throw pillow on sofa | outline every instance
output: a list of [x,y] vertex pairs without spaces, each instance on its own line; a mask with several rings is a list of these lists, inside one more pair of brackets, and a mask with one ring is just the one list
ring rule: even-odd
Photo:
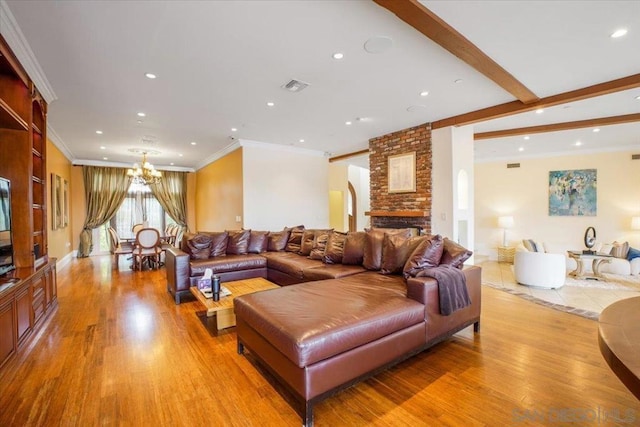
[[362,231],[358,231],[356,232],[348,232],[345,240],[343,253],[342,264],[347,265],[359,265],[363,263],[364,249],[366,233]]
[[235,255],[247,254],[249,241],[251,230],[234,230],[232,231],[227,231],[228,235],[228,239],[226,251],[227,254],[237,254]]
[[202,234],[197,234],[192,236],[187,239],[186,244],[187,253],[189,253],[191,259],[196,260],[208,259],[210,257],[212,240],[210,236]]
[[211,250],[210,257],[215,257],[227,255],[226,254],[228,238],[228,234],[225,230],[224,232],[201,232],[198,234],[203,234],[211,238]]
[[322,260],[323,259],[328,239],[333,230],[316,230],[313,248],[310,253],[308,259]]
[[630,261],[636,258],[640,258],[640,250],[633,248],[630,247],[628,252],[627,255],[627,260]]
[[363,266],[368,270],[380,270],[382,261],[382,250],[385,231],[391,234],[401,234],[407,238],[411,237],[412,233],[411,229],[391,229],[373,228],[366,231],[363,259]]
[[383,241],[381,267],[380,272],[383,274],[401,274],[407,261],[417,247],[428,236],[417,236],[408,238],[402,234],[393,234],[385,233]]
[[610,254],[617,258],[621,258],[626,259],[629,251],[629,243],[627,242],[620,243],[616,241],[613,242],[613,247],[611,250]]
[[301,247],[298,253],[304,256],[309,256],[313,247],[315,236],[315,230],[304,230],[301,239]]
[[422,240],[409,257],[403,268],[403,274],[406,278],[410,276],[415,276],[421,269],[436,267],[440,265],[444,250],[444,243],[441,235],[436,235],[434,236],[430,236]]
[[465,261],[474,253],[455,242],[447,238],[444,238],[443,245],[443,252],[440,264],[449,264],[457,268],[462,268]]
[[300,225],[290,229],[290,234],[284,251],[291,252],[299,252],[301,248],[301,243],[303,234],[305,230],[304,225]]
[[248,253],[261,253],[267,251],[268,247],[268,241],[269,231],[259,231],[251,230],[247,250]]
[[277,232],[270,232],[268,238],[268,251],[284,251],[290,234],[290,229],[285,228],[283,231]]
[[341,264],[343,259],[344,250],[344,246],[347,235],[347,233],[333,231],[329,236],[323,258],[323,262],[329,264]]

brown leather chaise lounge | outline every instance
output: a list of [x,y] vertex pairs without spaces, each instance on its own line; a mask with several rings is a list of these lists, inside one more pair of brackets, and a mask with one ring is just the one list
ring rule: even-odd
[[304,426],[313,425],[313,405],[339,391],[444,340],[464,328],[473,325],[476,333],[479,329],[481,305],[480,267],[472,266],[463,269],[461,275],[465,277],[470,304],[447,315],[441,314],[439,285],[434,278],[420,276],[419,269],[417,277],[388,274],[372,271],[361,272],[336,279],[313,281],[235,298],[235,309],[237,328],[238,352],[242,354],[245,348],[281,382],[295,398]]

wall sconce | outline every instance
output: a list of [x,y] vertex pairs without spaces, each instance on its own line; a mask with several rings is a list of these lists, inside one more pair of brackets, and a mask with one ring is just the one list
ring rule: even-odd
[[507,247],[507,229],[512,228],[514,224],[514,220],[513,216],[501,216],[499,217],[498,218],[498,226],[503,229],[503,247]]
[[631,224],[631,229],[634,230],[640,230],[640,216],[634,216],[636,217],[632,217]]

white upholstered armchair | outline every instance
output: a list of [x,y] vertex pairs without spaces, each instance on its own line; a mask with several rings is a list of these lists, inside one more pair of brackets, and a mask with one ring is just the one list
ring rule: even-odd
[[531,252],[524,249],[516,251],[514,261],[514,273],[515,279],[519,284],[523,285],[554,289],[562,287],[565,283],[566,275],[566,256],[562,254],[538,252]]

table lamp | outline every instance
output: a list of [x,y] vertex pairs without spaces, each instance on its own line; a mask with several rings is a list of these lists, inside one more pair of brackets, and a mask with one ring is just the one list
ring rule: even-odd
[[498,218],[498,226],[503,229],[503,247],[507,247],[507,229],[512,228],[514,224],[514,220],[513,216],[501,216],[499,217]]

